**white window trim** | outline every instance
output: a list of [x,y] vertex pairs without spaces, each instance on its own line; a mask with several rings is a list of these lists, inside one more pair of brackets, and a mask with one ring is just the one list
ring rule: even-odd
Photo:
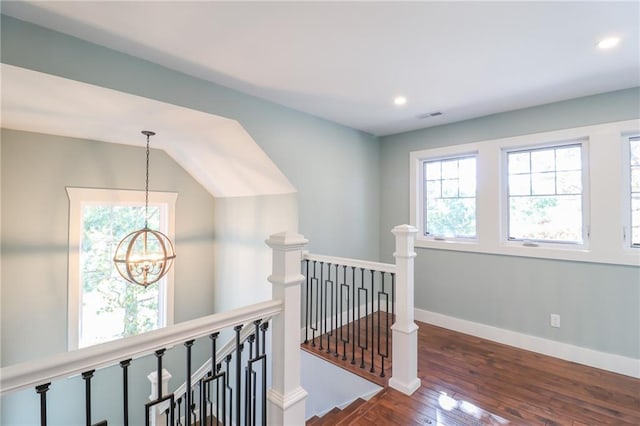
[[[80,226],[82,205],[87,203],[140,204],[144,199],[144,191],[131,190],[66,187],[69,200],[69,252],[68,283],[68,338],[67,342],[68,350],[78,349],[81,302],[80,293]],[[156,205],[166,207],[167,211],[167,236],[175,242],[175,204],[178,193],[149,191],[149,206]],[[166,326],[173,325],[174,321],[174,267],[166,274],[166,304],[161,300],[159,304],[162,307],[166,306],[165,316],[166,320]]]
[[[626,248],[622,238],[624,227],[628,225],[620,211],[624,211],[627,196],[623,190],[624,186],[623,158],[620,147],[620,139],[625,135],[640,132],[640,119],[630,120],[471,143],[410,152],[410,223],[420,230],[416,242],[416,247],[518,256],[625,265],[640,265],[640,255],[636,249]],[[583,154],[583,164],[587,164],[582,177],[588,184],[584,207],[585,221],[589,235],[583,246],[546,244],[535,247],[524,246],[521,242],[506,241],[507,231],[504,216],[506,197],[506,176],[505,165],[502,161],[505,149],[510,149],[558,143],[573,140],[588,140],[588,148]],[[477,151],[477,173],[476,212],[477,238],[472,243],[452,240],[438,241],[424,237],[421,221],[421,164],[424,159],[462,155]]]
[[635,253],[640,256],[640,248],[631,246],[632,239],[631,202],[631,174],[630,151],[630,139],[636,137],[640,137],[640,132],[629,132],[621,135],[621,139],[622,147],[621,151],[622,155],[623,175],[623,185],[622,185],[624,197],[624,203],[622,211],[623,233],[623,244],[624,250],[630,253]]

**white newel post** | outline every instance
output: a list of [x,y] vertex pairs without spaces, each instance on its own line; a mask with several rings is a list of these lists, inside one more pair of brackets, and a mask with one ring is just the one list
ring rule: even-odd
[[[168,406],[168,402],[167,404],[160,404],[154,407],[155,415],[150,416],[151,426],[164,425],[166,422],[164,411]],[[158,376],[157,371],[152,371],[147,377],[151,385],[151,392],[149,396],[149,401],[157,400],[158,394]],[[168,395],[168,384],[172,376],[164,367],[162,370],[161,384],[162,388],[162,395]]]
[[394,254],[396,261],[396,320],[392,327],[392,350],[393,357],[392,376],[388,382],[391,387],[407,395],[412,395],[421,385],[421,381],[417,376],[417,358],[418,354],[417,339],[418,326],[414,323],[414,259],[416,255],[414,248],[415,237],[418,231],[415,227],[408,225],[398,225],[392,231],[396,238],[396,250]]
[[301,270],[302,251],[308,242],[302,235],[284,232],[270,236],[266,243],[271,248],[273,261],[272,274],[268,279],[272,284],[272,300],[283,300],[283,312],[273,318],[271,363],[272,369],[272,386],[268,391],[268,414],[269,424],[275,426],[296,426],[305,424],[305,400],[308,394],[301,386],[300,343],[301,313],[301,293],[300,284],[304,279]]

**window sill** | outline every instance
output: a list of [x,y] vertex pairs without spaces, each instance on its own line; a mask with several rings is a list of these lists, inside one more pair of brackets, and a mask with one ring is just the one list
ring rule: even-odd
[[491,244],[478,241],[469,242],[465,241],[449,240],[444,241],[424,238],[418,238],[415,243],[416,248],[454,251],[511,256],[573,261],[634,266],[640,266],[640,250],[622,249],[614,253],[597,252],[583,246],[570,248],[540,243],[537,247],[524,246],[522,242],[495,242]]

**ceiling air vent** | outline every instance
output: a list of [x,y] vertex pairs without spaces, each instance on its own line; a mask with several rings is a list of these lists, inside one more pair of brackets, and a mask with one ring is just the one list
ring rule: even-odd
[[436,112],[426,113],[417,115],[416,118],[420,119],[424,119],[434,117],[440,116],[444,113],[438,111]]

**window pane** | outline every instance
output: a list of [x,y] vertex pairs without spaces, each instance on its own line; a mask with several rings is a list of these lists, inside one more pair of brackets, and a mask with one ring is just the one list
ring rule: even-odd
[[427,233],[433,235],[469,237],[474,237],[476,232],[475,221],[476,210],[475,199],[471,198],[461,199],[457,198],[445,199],[429,200],[427,206]]
[[[80,266],[81,270],[82,305],[80,315],[80,324],[79,347],[84,347],[151,330],[160,327],[162,323],[158,310],[159,290],[161,283],[145,288],[127,283],[114,268],[112,259],[117,245],[122,237],[144,226],[144,207],[138,206],[106,205],[84,205],[82,209],[83,226],[81,238]],[[149,206],[149,227],[159,230],[160,208]]]
[[515,153],[510,153],[508,156],[508,166],[509,174],[524,173],[530,173],[530,156],[529,152],[517,152]]
[[555,190],[555,173],[548,172],[546,173],[534,173],[531,175],[532,187],[532,195],[554,195],[556,191]]
[[425,163],[426,171],[426,179],[429,180],[437,180],[441,179],[441,164],[438,160],[437,162],[429,162]]
[[633,167],[631,170],[631,192],[640,192],[640,167]]
[[[442,183],[442,197],[450,198],[454,197],[458,197],[458,180],[456,179],[452,179],[450,180],[443,180]],[[443,170],[444,172],[444,167]]]
[[635,194],[632,196],[631,203],[632,229],[632,236],[631,245],[640,245],[640,194]]
[[531,164],[532,172],[536,172],[553,171],[555,168],[555,162],[554,149],[547,149],[543,150],[536,150],[531,152]]
[[424,170],[427,178],[425,183],[424,206],[425,235],[437,235],[459,237],[475,237],[475,203],[476,181],[476,157],[464,157],[450,159],[425,162]]
[[640,166],[640,138],[631,138],[630,141],[630,156],[631,166]]
[[[582,243],[582,179],[581,144],[563,146],[508,153],[509,181],[508,195],[509,201],[509,224],[508,239],[527,239],[554,242]],[[512,160],[519,157],[523,163],[524,155],[531,155],[531,172],[512,173]]]
[[582,203],[581,196],[570,195],[572,196],[523,197],[514,197],[510,199],[510,219],[509,224],[510,238],[555,241],[582,242]]
[[582,168],[581,161],[581,151],[580,147],[568,147],[566,148],[561,148],[556,150],[556,170],[562,171],[575,170],[579,170]]
[[441,182],[442,181],[438,180],[436,181],[428,181],[427,180],[425,189],[427,198],[440,198],[441,196]]
[[466,159],[461,159],[459,162],[459,195],[462,197],[475,197],[476,193],[476,158],[468,158]]
[[509,176],[509,195],[530,195],[530,174],[524,174],[522,175],[513,175]]
[[568,172],[559,172],[556,174],[557,178],[557,194],[580,194],[582,190],[582,181],[581,183],[582,176],[580,171],[572,171]]
[[458,160],[442,161],[442,179],[452,179],[458,177]]

